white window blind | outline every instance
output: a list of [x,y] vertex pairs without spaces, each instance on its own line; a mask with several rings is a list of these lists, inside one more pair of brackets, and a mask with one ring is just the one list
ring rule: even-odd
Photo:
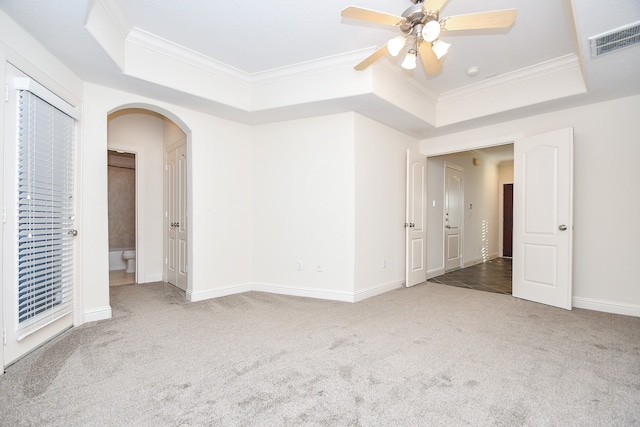
[[28,90],[19,90],[18,109],[17,243],[18,269],[17,330],[21,339],[63,316],[73,311],[73,237],[70,233],[73,228],[73,145],[74,119],[67,114]]

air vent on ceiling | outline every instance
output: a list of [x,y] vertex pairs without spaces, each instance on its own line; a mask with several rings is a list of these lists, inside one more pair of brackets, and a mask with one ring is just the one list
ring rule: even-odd
[[633,23],[605,33],[590,37],[589,38],[591,50],[591,56],[596,57],[638,44],[640,43],[640,21]]

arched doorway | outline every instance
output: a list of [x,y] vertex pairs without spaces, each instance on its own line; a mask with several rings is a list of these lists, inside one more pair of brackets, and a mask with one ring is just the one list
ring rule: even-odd
[[[135,154],[136,163],[135,172],[135,283],[167,281],[186,291],[187,284],[186,266],[188,262],[187,196],[188,174],[188,132],[184,126],[167,112],[149,105],[127,105],[108,113],[107,149]],[[174,210],[175,205],[180,206],[183,220],[179,221],[175,219]],[[116,245],[110,229],[109,243],[115,250],[124,249]],[[176,275],[171,273],[176,265],[180,266],[180,281],[176,282]],[[180,152],[179,166],[176,168],[175,155],[176,151]],[[176,177],[176,169],[180,171]],[[180,239],[176,240],[178,232]]]

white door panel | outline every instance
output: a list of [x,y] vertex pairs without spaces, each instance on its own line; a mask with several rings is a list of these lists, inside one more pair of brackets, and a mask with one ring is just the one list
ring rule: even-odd
[[177,244],[175,226],[177,221],[175,212],[176,188],[176,157],[175,149],[167,154],[166,182],[167,194],[167,215],[166,219],[167,235],[167,243],[165,256],[166,272],[166,282],[176,285],[176,274],[177,268],[176,264]]
[[426,157],[417,153],[407,150],[406,217],[405,227],[406,231],[406,272],[405,285],[409,287],[426,281],[427,277],[426,266]]
[[462,267],[462,244],[461,246],[463,223],[463,172],[461,168],[446,164],[445,167],[444,212],[445,216],[444,220],[445,226],[445,246],[444,251],[446,255],[445,264],[445,271],[451,271]]
[[[13,362],[73,325],[74,233],[74,180],[75,172],[73,162],[75,141],[73,135],[76,122],[54,105],[58,97],[36,87],[37,95],[29,89],[17,91],[16,76],[27,80],[25,75],[11,66],[7,66],[7,96],[5,115],[0,119],[5,121],[2,177],[3,191],[3,204],[6,208],[6,220],[2,227],[2,279],[0,291],[2,295],[2,327],[5,334],[1,360],[5,366]],[[20,127],[38,130],[18,134],[18,104],[22,110]]]
[[186,291],[188,270],[187,261],[187,226],[187,170],[186,143],[172,150],[167,153],[167,225],[166,262],[166,281]]
[[514,146],[514,203],[513,296],[571,310],[572,282],[572,161],[573,129],[569,128],[530,137],[517,141]]
[[187,290],[187,229],[188,225],[187,220],[187,148],[186,144],[176,149],[176,162],[177,166],[176,183],[177,210],[176,214],[178,221],[176,228],[176,234],[178,243],[176,256],[177,260],[176,284],[180,289]]

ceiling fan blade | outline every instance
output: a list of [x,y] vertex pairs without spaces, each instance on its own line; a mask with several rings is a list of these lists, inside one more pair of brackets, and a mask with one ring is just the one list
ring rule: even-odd
[[442,69],[442,64],[434,52],[432,48],[431,43],[426,42],[422,42],[418,47],[420,56],[427,74],[434,74]]
[[388,53],[388,49],[386,44],[385,44],[375,52],[354,67],[355,71],[361,71],[367,68],[374,63],[383,57]]
[[423,11],[428,11],[426,10],[434,11],[438,11],[449,1],[447,0],[425,0],[423,6]]
[[446,31],[480,29],[503,28],[511,26],[516,18],[516,9],[501,10],[460,15],[444,18],[441,22],[442,29]]
[[378,23],[395,26],[405,21],[403,17],[373,10],[362,8],[355,6],[349,6],[342,10],[341,16],[348,18],[358,19]]

